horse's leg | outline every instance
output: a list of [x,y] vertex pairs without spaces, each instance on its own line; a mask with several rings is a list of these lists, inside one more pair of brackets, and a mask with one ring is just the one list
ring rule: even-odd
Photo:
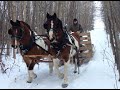
[[68,71],[67,73],[68,69],[68,66],[70,62],[70,58],[67,62],[64,62],[64,81],[62,85],[63,88],[66,88],[68,85],[68,79],[67,75]]
[[73,64],[74,64],[74,58],[72,56],[70,59],[70,63]]
[[80,71],[79,69],[80,65],[79,54],[79,50],[78,49],[76,57],[77,61],[78,73],[79,75]]
[[[49,62],[49,70],[50,76],[52,74],[53,70],[53,62]],[[51,55],[48,55],[48,60],[51,61],[52,61]]]
[[74,73],[77,73],[77,61],[74,55],[73,57],[74,64],[75,66]]
[[36,78],[37,76],[33,71],[33,70],[35,63],[36,62],[34,62],[29,58],[25,58],[23,57],[24,60],[27,66],[28,70],[28,78],[27,82],[30,83],[32,82],[33,78]]
[[33,82],[31,81],[37,77],[37,76],[33,71],[33,69],[36,63],[35,62],[31,62],[31,63],[28,67],[28,73],[29,77],[28,75],[28,81],[26,82],[30,83]]
[[49,70],[50,76],[52,74],[53,70],[53,63],[51,62],[49,62]]
[[59,66],[59,62],[60,62],[58,58],[54,59],[53,60],[53,61],[55,72],[58,76],[59,78],[63,79],[64,75],[63,73],[60,73]]

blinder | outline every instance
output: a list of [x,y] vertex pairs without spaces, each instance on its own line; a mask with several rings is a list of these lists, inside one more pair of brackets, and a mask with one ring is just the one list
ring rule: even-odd
[[22,27],[19,31],[19,35],[11,35],[11,39],[15,39],[20,40],[23,38],[24,34],[24,29]]

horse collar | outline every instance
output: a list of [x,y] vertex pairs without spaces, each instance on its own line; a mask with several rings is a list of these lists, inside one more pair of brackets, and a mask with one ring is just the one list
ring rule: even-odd
[[57,52],[58,52],[64,48],[65,48],[67,44],[71,44],[70,45],[72,44],[70,43],[67,35],[66,34],[65,32],[64,34],[61,41],[60,42],[54,39],[51,43],[51,47]]

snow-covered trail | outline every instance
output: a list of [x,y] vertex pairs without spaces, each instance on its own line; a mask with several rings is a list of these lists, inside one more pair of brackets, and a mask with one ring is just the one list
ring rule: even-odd
[[[91,31],[91,36],[92,44],[94,44],[94,56],[92,57],[90,62],[81,66],[80,69],[80,74],[73,74],[74,66],[72,65],[69,66],[68,76],[69,80],[69,86],[66,88],[73,89],[112,89],[117,88],[116,85],[116,83],[114,71],[113,66],[114,68],[114,61],[112,52],[111,47],[109,43],[109,40],[107,40],[107,36],[105,31],[104,28],[104,24],[102,20],[100,15],[100,11],[96,11],[97,17],[95,17],[94,28],[95,29]],[[57,77],[53,71],[53,75],[49,75],[49,69],[48,64],[44,63],[40,63],[38,67],[38,65],[35,66],[34,70],[37,75],[37,78],[32,81],[34,82],[30,83],[26,83],[27,77],[28,76],[27,69],[25,64],[22,60],[22,57],[18,54],[16,59],[14,65],[13,65],[14,59],[13,61],[12,57],[8,57],[7,60],[5,58],[6,64],[9,66],[7,67],[11,67],[11,70],[8,69],[6,74],[1,74],[0,72],[0,88],[5,88],[9,89],[12,88],[17,89],[21,88],[26,89],[48,89],[61,89],[62,80]],[[119,87],[120,89],[120,84],[118,81],[117,84]],[[61,71],[63,71],[63,67],[60,67]],[[117,75],[117,80],[118,78],[118,73]],[[12,65],[14,66],[12,68],[11,64]]]

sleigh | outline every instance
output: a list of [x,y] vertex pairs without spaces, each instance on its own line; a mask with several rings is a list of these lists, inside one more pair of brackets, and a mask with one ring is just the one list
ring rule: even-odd
[[81,65],[90,61],[93,56],[94,52],[93,53],[94,46],[91,42],[91,39],[90,32],[85,32],[87,33],[80,33],[80,46],[79,57],[80,63]]

